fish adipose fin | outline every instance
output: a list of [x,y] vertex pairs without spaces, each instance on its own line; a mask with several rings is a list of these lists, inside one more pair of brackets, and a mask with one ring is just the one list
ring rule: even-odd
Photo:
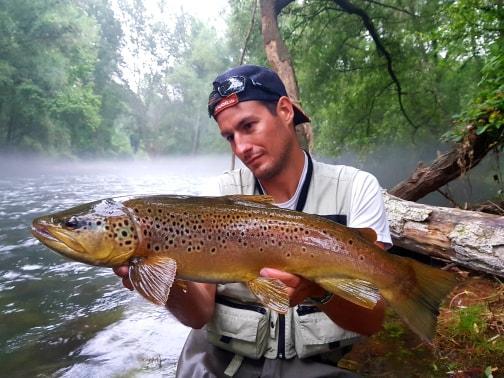
[[328,278],[324,279],[317,279],[316,282],[326,290],[362,307],[372,309],[380,299],[381,297],[377,288],[367,281],[357,279],[343,278]]
[[289,305],[289,299],[286,285],[282,282],[280,280],[262,277],[259,277],[248,282],[248,287],[263,305],[279,313],[284,314],[288,311]]
[[168,299],[171,287],[175,278],[177,265],[175,260],[167,257],[159,256],[151,256],[146,258],[142,257],[133,259],[130,264],[129,271],[129,277],[133,286],[143,297],[156,304],[161,305],[165,305]]
[[[399,287],[393,287],[381,291],[387,301],[407,324],[425,341],[430,342],[435,335],[436,331],[437,317],[439,313],[439,307],[446,296],[450,293],[457,283],[456,277],[451,273],[435,268],[429,266],[410,259],[398,256],[394,256],[395,259],[399,259],[403,263],[407,263],[414,272],[415,276],[413,280],[404,280],[404,284]],[[406,285],[407,282],[413,282],[413,285]]]

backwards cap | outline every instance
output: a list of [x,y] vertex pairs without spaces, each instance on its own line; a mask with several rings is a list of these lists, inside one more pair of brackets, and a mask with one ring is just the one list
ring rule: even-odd
[[[253,65],[242,65],[230,69],[215,78],[213,85],[213,89],[209,96],[208,107],[209,115],[215,118],[218,113],[227,108],[235,105],[239,102],[254,100],[269,102],[274,102],[283,96],[288,96],[284,84],[275,72],[265,67]],[[294,115],[294,125],[311,121],[298,106],[293,103]]]

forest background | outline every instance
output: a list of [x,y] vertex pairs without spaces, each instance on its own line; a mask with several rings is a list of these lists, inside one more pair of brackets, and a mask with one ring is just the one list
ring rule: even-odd
[[[171,1],[160,1],[148,7],[141,0],[0,0],[0,152],[16,152],[75,158],[149,156],[222,152],[228,149],[206,111],[207,97],[216,74],[238,63],[243,53],[244,63],[267,64],[259,19],[251,23],[255,2],[250,0],[230,1],[218,28],[181,10],[169,12]],[[498,155],[502,142],[504,50],[502,36],[503,4],[486,0],[430,1],[422,0],[357,0],[352,3],[366,12],[373,22],[379,37],[392,59],[394,73],[400,85],[399,89],[384,58],[359,17],[344,11],[335,0],[294,1],[279,14],[280,29],[296,70],[302,105],[312,119],[315,153],[329,157],[336,157],[350,151],[364,158],[377,151],[401,147],[409,156],[435,159],[436,150],[449,149],[451,144],[462,141],[469,131],[475,135],[490,134],[497,157],[494,172],[485,178],[503,189]]]

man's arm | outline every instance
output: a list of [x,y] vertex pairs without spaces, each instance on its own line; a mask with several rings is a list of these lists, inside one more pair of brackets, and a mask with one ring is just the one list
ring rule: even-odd
[[[192,328],[201,328],[209,321],[213,315],[215,304],[215,300],[216,284],[211,284],[199,283],[184,281],[184,285],[180,285],[175,282],[171,288],[169,298],[166,304],[167,309],[183,324]],[[114,272],[121,278],[124,286],[133,291],[133,287],[128,276],[128,266],[121,266],[114,268]]]

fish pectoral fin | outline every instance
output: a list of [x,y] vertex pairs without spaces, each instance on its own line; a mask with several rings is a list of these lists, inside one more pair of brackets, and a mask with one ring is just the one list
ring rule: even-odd
[[287,286],[282,281],[275,279],[263,277],[259,277],[253,280],[247,282],[248,286],[251,291],[259,300],[263,305],[279,313],[284,314],[288,311],[289,305],[289,297],[287,291]]
[[315,280],[318,284],[328,291],[337,295],[359,306],[372,309],[381,298],[379,291],[375,286],[368,282],[363,280],[347,278],[329,278],[325,279],[321,279]]
[[174,281],[176,273],[177,265],[175,260],[164,256],[152,256],[144,258],[136,258],[131,261],[129,268],[129,278],[134,288],[144,297],[155,304],[164,305],[168,299],[171,287]]
[[377,241],[377,235],[375,231],[371,228],[352,228],[350,227],[349,229],[354,232],[360,235],[364,239],[373,243]]

